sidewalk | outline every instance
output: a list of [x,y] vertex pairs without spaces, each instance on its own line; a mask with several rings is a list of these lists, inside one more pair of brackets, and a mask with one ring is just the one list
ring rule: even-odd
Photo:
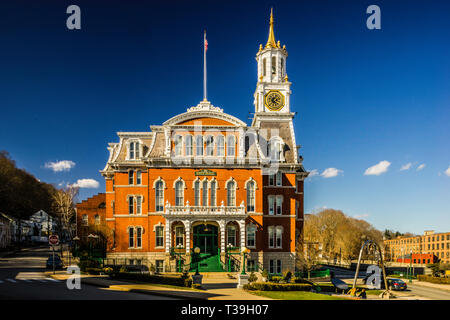
[[[233,288],[207,290],[207,284],[204,285],[206,290],[184,289],[165,287],[152,284],[135,284],[128,282],[114,280],[110,280],[107,276],[81,275],[81,283],[105,288],[107,290],[127,291],[155,295],[179,298],[179,299],[200,300],[216,299],[221,300],[253,300],[259,298],[239,289]],[[59,271],[54,275],[50,272],[45,272],[51,277],[58,280],[66,280],[71,276],[64,271]]]

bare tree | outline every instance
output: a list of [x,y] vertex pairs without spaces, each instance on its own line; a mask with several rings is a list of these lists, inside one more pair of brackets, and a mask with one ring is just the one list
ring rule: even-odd
[[56,215],[62,234],[66,237],[72,238],[73,234],[73,223],[76,218],[75,203],[75,199],[78,194],[79,189],[76,187],[70,185],[60,189],[56,189],[53,195],[53,211]]
[[319,246],[315,245],[316,249],[322,247],[324,257],[329,261],[334,257],[338,257],[348,263],[357,258],[363,241],[369,239],[382,244],[383,234],[367,222],[363,220],[360,220],[347,216],[341,211],[330,209],[326,209],[314,214],[306,215],[305,220],[304,233],[305,243],[311,244],[308,248],[312,247],[312,244],[319,244]]

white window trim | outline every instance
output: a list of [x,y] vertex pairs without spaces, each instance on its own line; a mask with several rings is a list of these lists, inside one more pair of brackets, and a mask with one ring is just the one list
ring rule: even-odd
[[[160,221],[159,223],[153,226],[153,231],[155,234],[155,249],[163,249],[165,246],[165,238],[164,234],[165,226]],[[162,240],[163,243],[162,246],[158,246],[156,245],[157,243],[156,238],[157,240],[157,233],[156,229],[158,228],[161,227],[163,231]]]

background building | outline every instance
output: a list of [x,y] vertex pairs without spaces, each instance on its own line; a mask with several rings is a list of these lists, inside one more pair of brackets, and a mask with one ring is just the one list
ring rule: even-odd
[[[396,239],[384,240],[385,250],[385,254],[390,257],[389,261],[402,261],[403,258],[410,258],[410,254],[416,254],[433,255],[437,257],[441,263],[450,263],[450,232],[442,233],[434,233],[434,231],[425,231],[424,235],[409,237],[397,237]],[[425,259],[425,255],[423,258],[416,256],[416,259]],[[426,258],[427,260],[433,258]]]

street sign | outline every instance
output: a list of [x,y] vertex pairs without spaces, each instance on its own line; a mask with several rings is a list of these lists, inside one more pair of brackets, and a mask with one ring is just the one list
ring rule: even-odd
[[59,237],[56,235],[51,235],[49,238],[49,244],[52,245],[58,245],[59,243]]

